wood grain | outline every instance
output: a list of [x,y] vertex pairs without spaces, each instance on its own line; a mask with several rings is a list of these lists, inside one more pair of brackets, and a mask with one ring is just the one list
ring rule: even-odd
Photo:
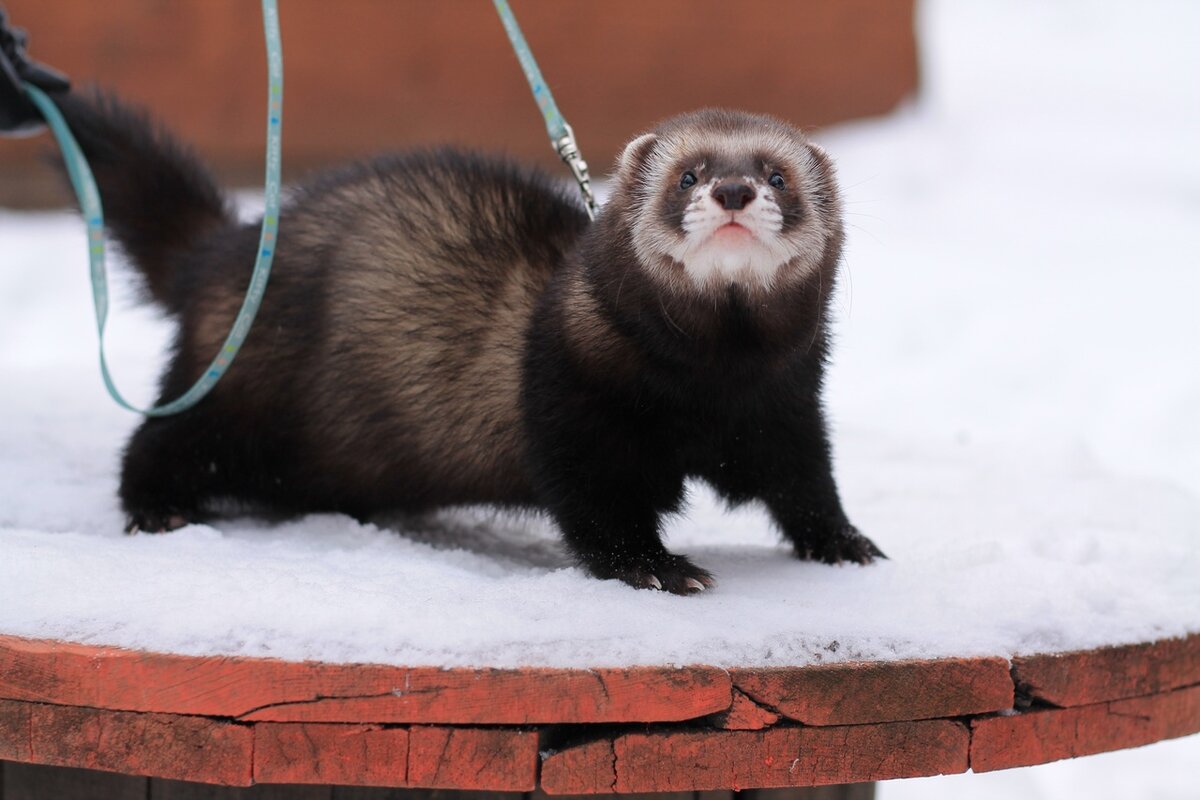
[[1080,653],[1022,658],[1014,669],[1036,701],[1070,703],[1099,696],[1102,702],[1016,712],[1008,663],[1001,659],[966,659],[766,669],[689,668],[454,670],[169,655],[0,636],[0,760],[151,776],[150,793],[172,780],[236,787],[252,784],[339,787],[331,796],[388,796],[394,790],[526,793],[538,789],[548,795],[729,791],[756,788],[821,786],[963,771],[1001,769],[1133,746],[1200,731],[1200,684],[1196,661],[1200,637]]
[[1200,634],[1188,637],[1168,639],[1152,643],[1100,648],[1083,652],[1017,657],[1013,659],[1013,675],[1020,690],[1034,698],[1058,706],[1075,706],[1122,698],[1153,694],[1200,683]]
[[781,715],[770,710],[756,703],[740,690],[734,688],[732,704],[728,710],[713,716],[710,720],[714,727],[729,730],[759,730],[773,725],[781,719]]
[[1200,732],[1200,686],[1155,695],[1063,709],[1039,709],[1015,715],[980,719],[972,722],[971,768],[980,772],[1045,763],[1057,760],[1140,746],[1162,740]]
[[29,762],[235,786],[246,786],[252,783],[252,732],[250,727],[201,717],[135,713],[29,703]]
[[615,792],[616,775],[614,747],[612,739],[604,738],[576,745],[548,754],[542,761],[540,788],[549,795],[576,795]]
[[362,664],[335,664],[227,657],[193,657],[0,636],[0,698],[123,710],[229,717],[252,721],[495,724],[682,721],[728,709],[732,692],[727,671],[709,667],[575,670],[557,669],[463,669],[409,668]]
[[791,719],[811,725],[839,725],[952,717],[1009,709],[1013,704],[1013,687],[1007,662],[999,658],[976,658],[839,664],[797,668],[763,669],[736,669],[731,671],[734,685],[751,698]]
[[254,782],[272,783],[362,785],[367,786],[406,786],[410,735],[407,729],[365,725],[294,723],[289,724],[261,723],[254,726]]
[[[561,752],[543,762],[542,786],[551,795],[562,789],[575,793],[686,791],[823,785],[962,772],[967,769],[969,744],[968,727],[955,722],[939,720],[819,728],[790,726],[758,731],[665,731],[619,735],[611,741],[611,754],[597,742],[582,745],[587,754]],[[587,776],[599,778],[589,786]]]
[[413,787],[466,789],[496,791],[531,791],[536,787],[538,770],[538,736],[536,732],[505,729],[464,728],[415,726],[410,730],[410,746],[408,784]]

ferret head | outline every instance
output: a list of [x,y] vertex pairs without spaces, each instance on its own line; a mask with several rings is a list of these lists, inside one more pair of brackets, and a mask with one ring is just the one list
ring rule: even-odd
[[681,279],[701,290],[722,290],[735,283],[750,289],[769,289],[801,280],[819,268],[830,242],[840,242],[842,226],[840,204],[830,159],[798,129],[770,117],[730,111],[706,110],[675,117],[629,142],[616,164],[616,193],[628,198],[623,209],[638,259],[657,278],[676,285]]

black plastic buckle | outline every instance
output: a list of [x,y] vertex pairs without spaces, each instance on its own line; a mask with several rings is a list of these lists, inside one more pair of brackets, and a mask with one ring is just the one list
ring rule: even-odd
[[26,95],[23,83],[28,82],[47,92],[65,92],[71,87],[65,75],[27,58],[25,53],[27,37],[22,29],[9,27],[6,11],[0,6],[0,136],[26,136],[37,132],[45,125],[40,113]]

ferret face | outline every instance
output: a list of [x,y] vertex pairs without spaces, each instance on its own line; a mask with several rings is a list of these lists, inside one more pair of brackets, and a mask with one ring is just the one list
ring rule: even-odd
[[829,158],[794,128],[768,117],[724,111],[704,111],[675,118],[628,144],[618,163],[617,180],[633,197],[630,222],[635,250],[643,264],[673,284],[681,276],[698,289],[723,290],[732,283],[765,290],[803,277],[819,266],[828,240],[841,231],[841,210]]

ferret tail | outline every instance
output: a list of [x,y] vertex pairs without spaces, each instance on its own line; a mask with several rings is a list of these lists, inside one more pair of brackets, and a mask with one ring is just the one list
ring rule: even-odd
[[182,256],[201,235],[237,224],[233,211],[208,170],[189,149],[137,108],[129,106],[108,93],[92,90],[83,92],[73,91],[54,97],[57,104],[86,157],[96,181],[102,202],[106,233],[117,242],[144,278],[149,297],[169,310],[178,311],[182,298],[177,297],[175,274]]

